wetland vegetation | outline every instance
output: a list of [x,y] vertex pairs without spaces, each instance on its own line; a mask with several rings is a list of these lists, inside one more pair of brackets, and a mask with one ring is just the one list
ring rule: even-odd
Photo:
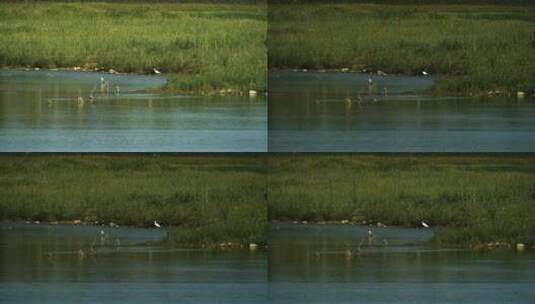
[[260,245],[266,243],[265,167],[262,160],[254,156],[238,156],[234,157],[209,155],[198,156],[190,155],[58,155],[21,154],[17,155],[2,155],[0,165],[0,219],[81,223],[111,225],[127,225],[152,228],[155,220],[169,231],[169,241],[184,245],[211,245],[222,242],[244,245],[255,243]]
[[268,53],[270,69],[290,68],[319,70],[332,69],[378,73],[418,75],[425,71],[438,80],[429,93],[449,95],[510,95],[520,91],[535,92],[535,7],[526,1],[461,1],[426,1],[423,6],[420,1],[397,2],[396,1],[377,1],[339,1],[335,4],[322,4],[315,1],[298,1],[291,4],[280,4],[286,1],[277,1],[269,6]]
[[111,225],[152,226],[155,220],[171,231],[168,238],[176,243],[209,246],[223,242],[245,245],[250,243],[265,244],[267,221],[330,222],[386,226],[419,227],[424,220],[435,232],[434,243],[446,246],[477,246],[490,243],[512,244],[517,243],[534,244],[535,218],[535,158],[530,155],[490,155],[388,154],[378,155],[356,154],[277,154],[268,156],[215,154],[195,155],[10,155],[2,155],[0,170],[0,219],[57,222],[71,222],[78,220],[82,223]]
[[435,232],[434,242],[446,246],[475,246],[498,242],[505,244],[523,243],[535,244],[535,165],[534,156],[460,155],[433,155],[417,154],[383,155],[281,155],[269,158],[268,197],[269,220],[276,221],[339,222],[370,225],[388,225],[414,227],[421,227],[421,221],[425,221]]
[[265,91],[267,59],[265,44],[267,25],[265,3],[244,1],[240,4],[210,3],[158,3],[94,2],[26,1],[22,3],[8,2],[0,4],[0,66],[16,68],[68,69],[133,73],[155,73],[154,69],[166,75],[168,79],[165,89],[185,92],[208,93],[224,90],[226,94],[241,94],[251,90]]

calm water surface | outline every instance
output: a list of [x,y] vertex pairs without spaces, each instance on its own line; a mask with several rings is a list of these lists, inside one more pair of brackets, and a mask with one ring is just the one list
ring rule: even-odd
[[428,77],[386,76],[372,76],[374,86],[370,89],[368,85],[368,75],[355,73],[270,71],[269,78],[269,151],[298,152],[338,151],[343,152],[535,152],[535,102],[531,97],[524,100],[508,100],[497,98],[486,100],[463,98],[440,98],[424,96],[420,93],[433,84],[433,79]]
[[[33,151],[90,152],[204,152],[262,152],[267,150],[267,102],[265,97],[206,97],[143,93],[142,90],[161,87],[166,81],[163,77],[152,76],[116,75],[102,73],[39,71],[0,70],[0,151],[23,152]],[[109,90],[101,86],[100,76],[110,83]],[[82,97],[85,102],[79,102],[77,97]],[[95,99],[90,101],[91,93]],[[117,95],[116,86],[120,89]]]
[[163,248],[150,243],[164,237],[165,232],[156,229],[104,228],[106,237],[102,238],[100,233],[101,227],[63,225],[0,224],[0,302],[7,303],[267,303],[267,258],[263,252],[226,252],[220,253],[183,249]]
[[368,227],[341,225],[301,225],[273,223],[270,233],[270,246],[268,275],[270,283],[270,299],[274,303],[453,303],[533,303],[535,296],[535,253],[527,251],[522,253],[511,251],[487,252],[477,252],[461,250],[435,249],[424,246],[423,242],[432,237],[432,231],[423,229],[372,228],[375,238],[372,242],[368,241]]

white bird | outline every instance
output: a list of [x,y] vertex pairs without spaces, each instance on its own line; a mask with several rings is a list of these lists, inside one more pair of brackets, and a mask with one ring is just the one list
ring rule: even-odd
[[161,228],[161,226],[155,219],[154,224],[154,226],[158,228]]
[[426,71],[422,71],[422,75],[425,76],[429,75],[428,74]]
[[161,74],[161,72],[155,68],[153,68],[153,72],[156,74]]
[[370,76],[368,79],[368,94],[371,95],[373,90],[375,86],[373,79]]
[[421,225],[425,228],[429,228],[430,226],[428,224],[423,221],[421,221]]
[[109,94],[109,88],[110,82],[108,81],[103,77],[101,77],[100,80],[101,82],[100,87],[101,93],[108,92]]

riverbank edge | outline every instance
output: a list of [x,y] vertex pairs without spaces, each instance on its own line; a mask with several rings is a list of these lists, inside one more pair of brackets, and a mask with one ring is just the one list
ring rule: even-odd
[[144,89],[138,91],[141,92],[174,94],[182,94],[192,96],[248,96],[252,98],[259,96],[263,96],[267,95],[266,89],[258,90],[249,89],[245,90],[226,88],[215,88],[211,90],[191,89],[193,90],[177,89],[169,86],[170,76],[172,77],[173,73],[144,73],[146,74],[138,73],[130,73],[118,71],[112,68],[109,69],[105,68],[94,68],[72,67],[45,68],[26,66],[4,66],[0,66],[0,69],[7,71],[11,70],[36,71],[65,72],[103,73],[114,75],[147,76],[151,75],[163,77],[166,79],[166,84],[161,87]]
[[[263,244],[239,242],[221,241],[213,243],[207,244],[181,243],[168,239],[173,230],[179,227],[171,226],[168,228],[152,228],[155,229],[160,229],[167,232],[167,237],[161,240],[148,242],[148,244],[155,244],[164,246],[175,247],[179,246],[182,248],[195,249],[211,251],[242,251],[261,252],[266,251],[268,247],[267,244]],[[151,229],[151,227],[141,226],[119,225],[113,222],[107,224],[96,222],[83,221],[78,219],[74,220],[50,221],[42,221],[30,219],[0,219],[0,225],[8,225],[12,224],[23,225],[47,225],[84,226],[97,227],[111,229],[122,227],[124,228]]]
[[485,99],[489,98],[504,97],[510,99],[519,99],[535,97],[535,89],[533,92],[529,92],[513,90],[509,90],[505,88],[499,89],[491,89],[479,91],[475,91],[465,94],[461,92],[447,92],[437,89],[437,83],[444,81],[455,80],[458,76],[438,74],[434,75],[427,75],[402,73],[385,73],[384,71],[380,70],[367,69],[357,70],[347,67],[334,68],[328,69],[305,68],[299,67],[270,67],[268,73],[274,72],[287,71],[306,73],[308,72],[321,73],[331,72],[344,73],[367,74],[378,77],[392,75],[390,76],[423,77],[430,77],[435,79],[435,83],[429,88],[419,93],[430,96],[451,97],[472,97]]
[[[426,228],[424,227],[421,229],[429,229],[433,231],[434,235],[430,240],[423,244],[434,247],[447,248],[469,249],[476,251],[499,250],[514,250],[519,251],[530,250],[535,250],[535,244],[525,244],[521,243],[513,244],[503,242],[495,241],[484,243],[462,244],[444,243],[438,242],[435,233],[441,233],[451,228],[445,227],[437,227],[435,231],[433,227]],[[386,225],[380,222],[374,223],[369,223],[366,221],[357,222],[346,219],[340,220],[319,221],[275,220],[269,219],[269,225],[278,224],[278,223],[296,225],[315,225],[319,226],[328,225],[353,226],[380,228],[398,228],[415,229],[419,227],[413,226],[391,225]]]

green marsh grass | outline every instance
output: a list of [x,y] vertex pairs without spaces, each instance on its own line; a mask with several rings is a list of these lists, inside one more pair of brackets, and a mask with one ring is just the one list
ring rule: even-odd
[[447,5],[339,4],[335,5],[319,4],[274,4],[269,6],[268,48],[269,68],[348,69],[375,71],[381,70],[388,73],[414,75],[426,71],[440,79],[431,91],[436,94],[455,94],[464,95],[485,93],[498,90],[508,94],[521,90],[535,90],[535,6],[477,5]]
[[266,242],[265,230],[266,222],[265,179],[263,162],[256,157],[234,156],[204,156],[92,155],[2,155],[0,159],[0,219],[18,220],[67,221],[79,220],[90,223],[129,225],[151,228],[155,219],[166,228],[171,227],[170,240],[179,244],[210,245],[219,242],[231,242],[241,244],[255,243],[262,244]]
[[389,225],[419,227],[422,220],[431,225],[436,231],[435,242],[446,245],[474,245],[489,242],[524,243],[535,244],[535,156],[495,156],[386,155],[376,156],[362,155],[280,155],[269,158],[268,195],[268,219],[284,221],[290,220],[315,222],[348,220],[360,224],[375,224],[379,222]]
[[0,157],[0,219],[16,220],[65,221],[81,220],[90,223],[127,225],[149,227],[156,220],[166,227],[173,227],[170,240],[179,244],[212,245],[221,242],[266,244],[266,221],[307,221],[312,222],[348,220],[356,224],[374,224],[378,222],[395,226],[417,227],[423,219],[436,231],[434,242],[441,245],[470,246],[494,242],[535,244],[535,157],[526,155],[506,156],[480,155],[345,155],[283,154],[266,156],[222,155],[37,155],[4,155]]
[[65,68],[80,67],[87,70],[114,70],[127,73],[150,73],[155,68],[168,75],[168,90],[195,92],[209,92],[221,89],[231,89],[238,92],[244,92],[250,89],[264,90],[266,86],[267,53],[265,46],[267,24],[265,4],[224,4],[128,3],[76,2],[72,3],[50,2],[30,2],[26,3],[0,3],[0,66],[12,67]]

